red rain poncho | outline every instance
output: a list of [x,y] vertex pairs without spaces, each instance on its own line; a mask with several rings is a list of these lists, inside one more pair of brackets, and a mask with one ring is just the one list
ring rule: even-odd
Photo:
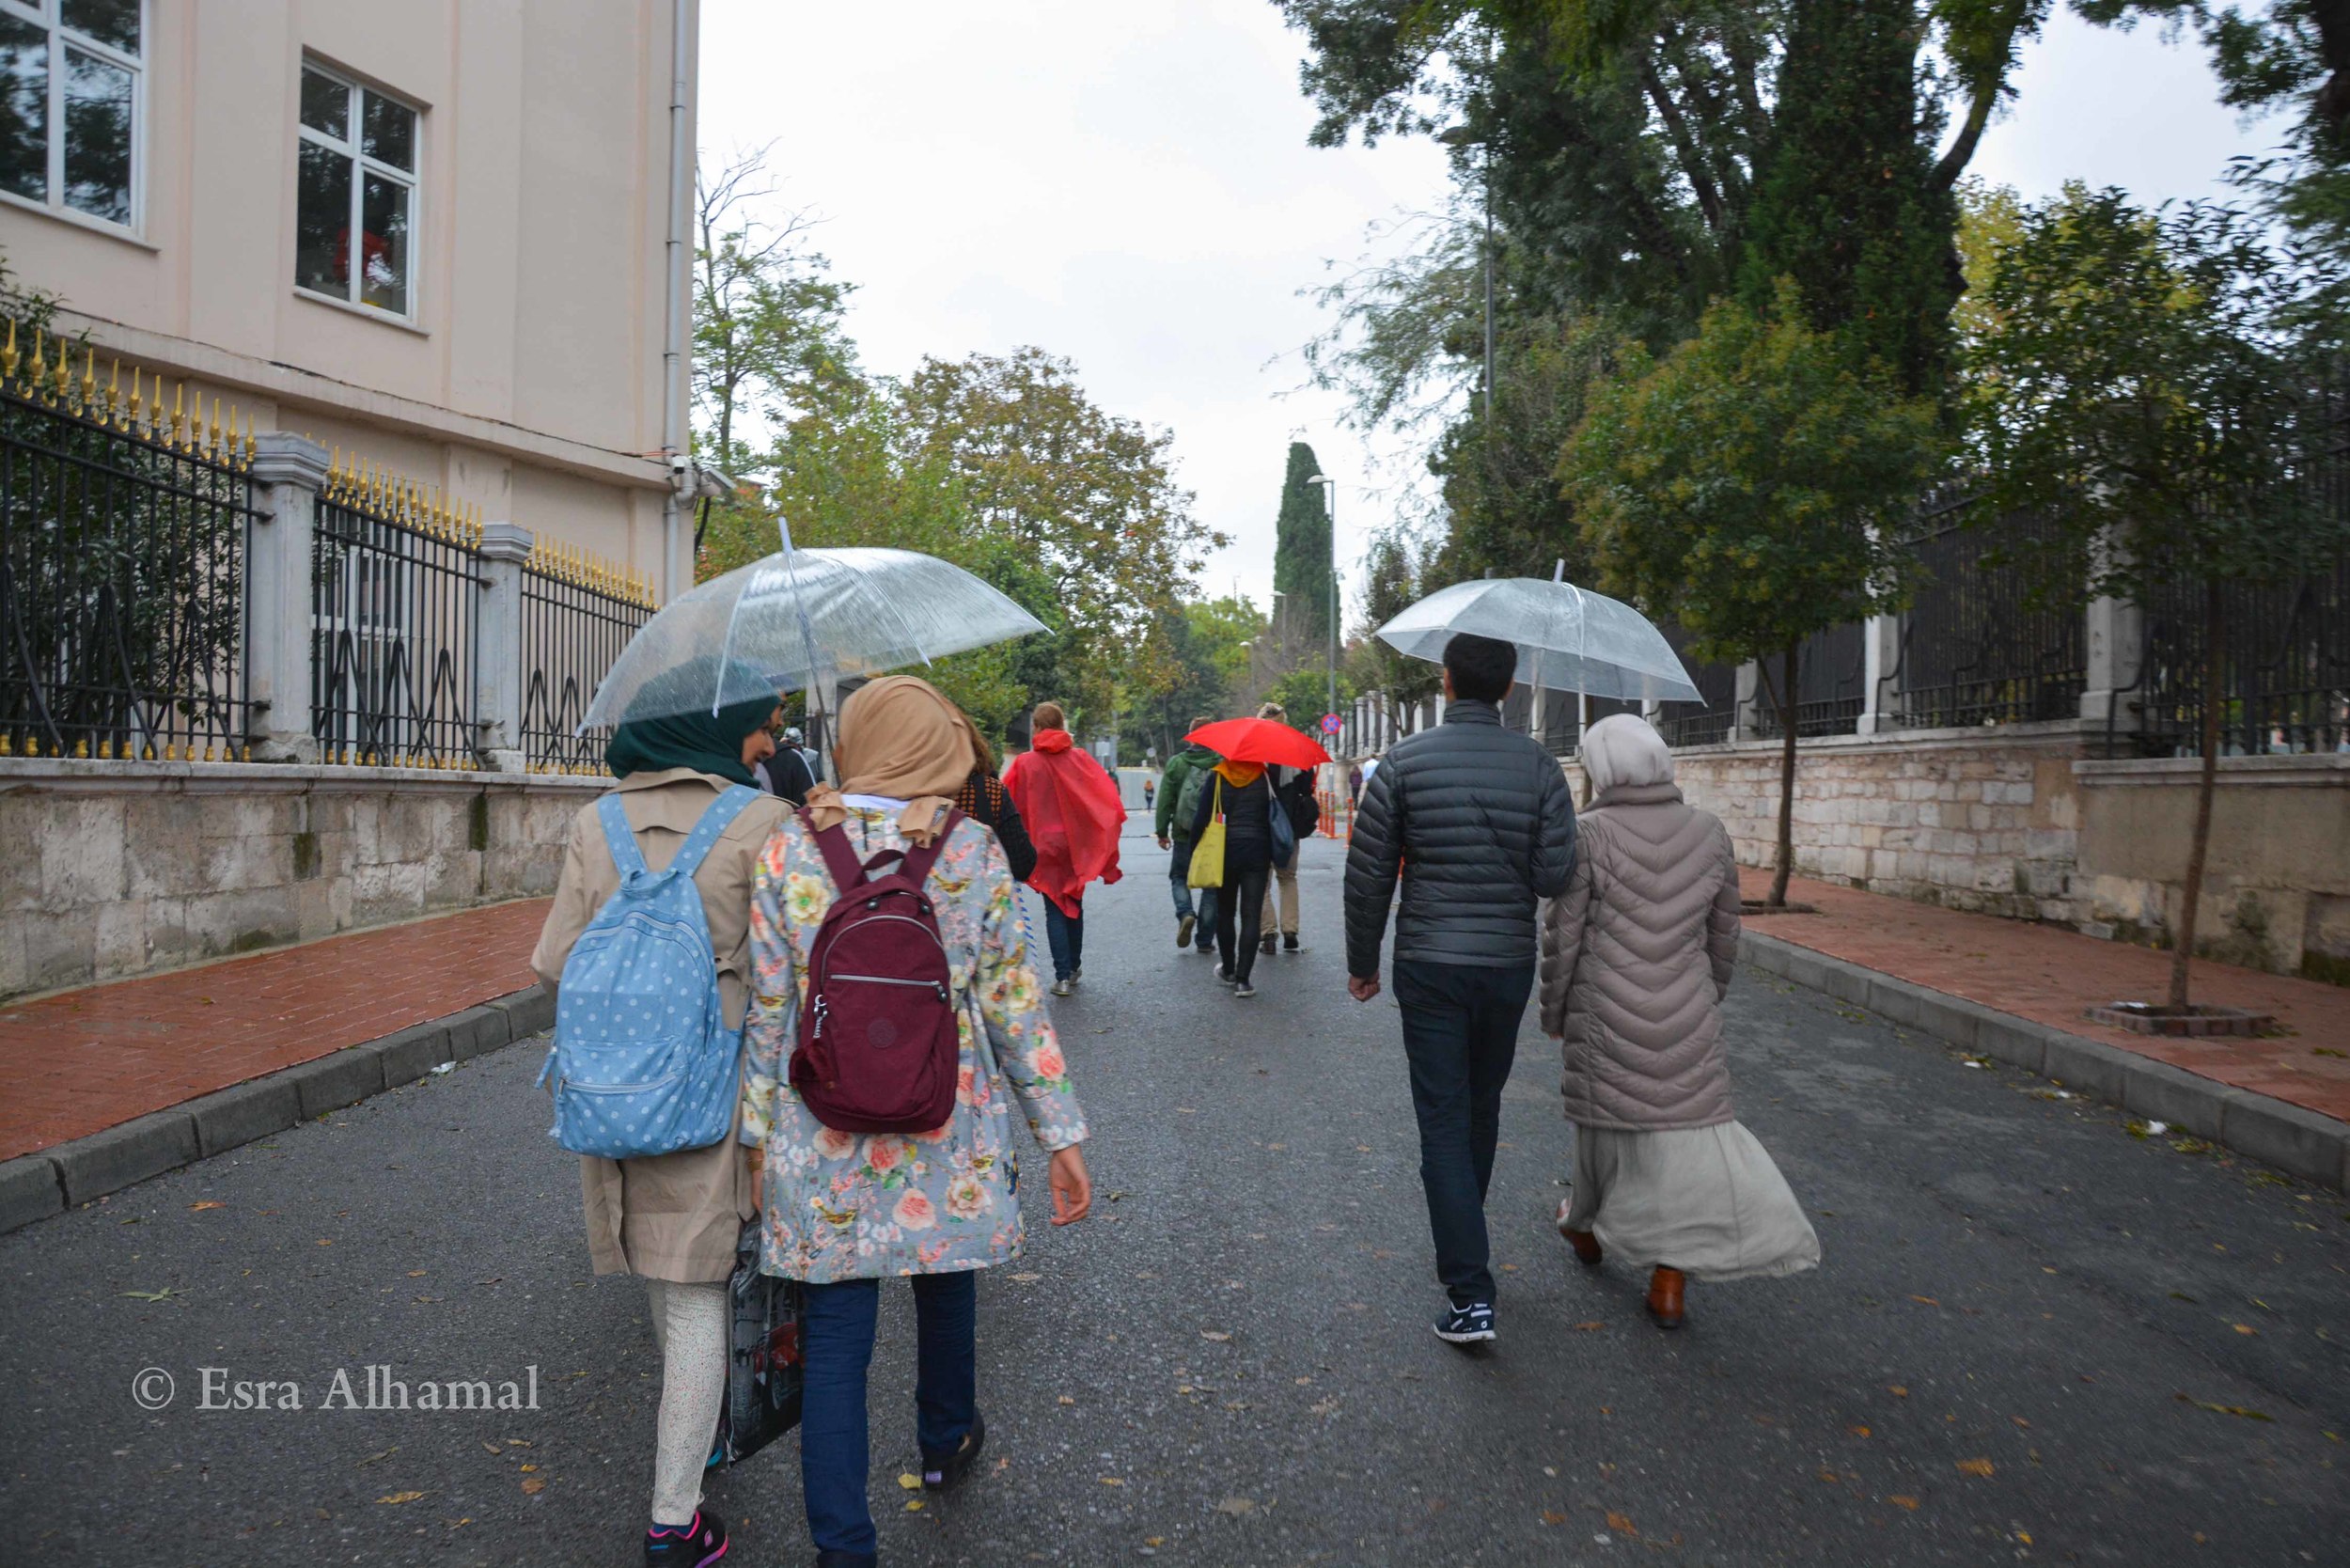
[[1033,750],[1016,757],[1003,778],[1039,855],[1029,884],[1072,917],[1078,915],[1083,888],[1095,879],[1110,885],[1120,880],[1119,849],[1126,813],[1117,784],[1094,759],[1073,748],[1073,737],[1064,730],[1046,729],[1036,731]]

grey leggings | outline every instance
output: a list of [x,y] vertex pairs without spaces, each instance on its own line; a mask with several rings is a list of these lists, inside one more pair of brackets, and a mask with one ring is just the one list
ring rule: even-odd
[[663,1391],[658,1419],[651,1517],[655,1525],[682,1527],[691,1523],[698,1511],[702,1475],[714,1442],[726,1384],[729,1309],[726,1283],[681,1283],[650,1279],[647,1283],[654,1336],[664,1356]]

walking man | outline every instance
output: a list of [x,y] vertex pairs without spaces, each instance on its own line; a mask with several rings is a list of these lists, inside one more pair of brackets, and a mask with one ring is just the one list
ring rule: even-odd
[[1392,971],[1421,1143],[1421,1168],[1438,1272],[1450,1304],[1434,1331],[1449,1343],[1467,1344],[1495,1340],[1495,1288],[1484,1212],[1497,1138],[1499,1105],[1537,967],[1537,902],[1565,890],[1574,860],[1575,830],[1571,798],[1559,764],[1530,738],[1503,729],[1499,705],[1511,688],[1517,653],[1510,642],[1461,633],[1445,649],[1443,723],[1397,742],[1366,782],[1347,864],[1344,901],[1350,995],[1366,1003],[1379,995],[1381,945],[1401,874]]
[[[1161,849],[1172,849],[1169,880],[1178,924],[1177,941],[1179,949],[1190,947],[1198,931],[1200,950],[1213,950],[1214,889],[1201,889],[1197,911],[1187,881],[1194,845],[1191,812],[1183,808],[1188,783],[1204,777],[1222,759],[1205,746],[1191,743],[1168,761],[1159,784],[1154,813],[1155,837]],[[1195,732],[1211,721],[1196,714],[1187,729]],[[1189,792],[1195,808],[1199,792]]]

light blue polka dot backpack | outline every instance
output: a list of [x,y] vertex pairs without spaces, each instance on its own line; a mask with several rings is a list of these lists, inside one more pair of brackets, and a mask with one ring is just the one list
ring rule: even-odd
[[583,932],[565,964],[558,989],[555,1040],[539,1081],[554,1078],[555,1122],[549,1133],[567,1151],[616,1159],[649,1156],[715,1144],[728,1135],[737,1094],[742,1031],[725,1027],[712,942],[695,873],[719,837],[759,792],[740,785],[729,787],[705,810],[669,865],[657,873],[647,867],[616,793],[603,796],[598,813],[620,881],[619,889]]

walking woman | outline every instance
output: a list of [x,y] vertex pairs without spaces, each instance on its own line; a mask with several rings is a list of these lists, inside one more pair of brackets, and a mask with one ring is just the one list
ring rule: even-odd
[[993,830],[1002,845],[1011,874],[1016,881],[1026,884],[1034,873],[1039,856],[1016,808],[998,775],[996,755],[973,720],[958,712],[969,734],[973,759],[972,770],[955,798],[956,808]]
[[1666,744],[1642,717],[1618,713],[1590,727],[1580,750],[1594,803],[1579,816],[1580,846],[1568,888],[1545,912],[1541,973],[1543,1029],[1563,1043],[1565,1114],[1576,1129],[1572,1195],[1560,1207],[1557,1224],[1581,1262],[1594,1268],[1606,1257],[1653,1269],[1646,1305],[1658,1326],[1676,1329],[1684,1322],[1685,1279],[1718,1281],[1794,1274],[1817,1264],[1821,1247],[1794,1196],[1762,1145],[1733,1118],[1719,1006],[1734,972],[1740,921],[1737,870],[1729,837],[1719,819],[1684,804]]
[[[912,1275],[917,1331],[916,1435],[922,1484],[942,1489],[964,1478],[986,1435],[976,1400],[976,1272],[1017,1260],[1024,1245],[1010,1119],[1015,1099],[1049,1159],[1054,1225],[1075,1223],[1089,1211],[1084,1121],[1021,930],[1016,888],[996,839],[950,808],[972,766],[969,730],[958,711],[926,682],[892,676],[861,688],[842,706],[834,757],[842,787],[817,786],[806,814],[790,818],[762,852],[750,914],[757,996],[749,1027],[742,1137],[759,1152],[763,1269],[805,1283],[802,1456],[805,1504],[820,1568],[856,1568],[876,1562],[877,1536],[868,1495],[867,1372],[873,1347],[880,1279]],[[925,883],[944,947],[961,1030],[960,1088],[946,1124],[913,1136],[838,1132],[819,1122],[787,1079],[817,933],[838,893],[816,834],[837,826],[862,861],[934,843],[939,850]]]
[[1212,770],[1193,823],[1194,843],[1219,814],[1225,819],[1223,876],[1214,909],[1214,932],[1219,963],[1219,979],[1233,985],[1235,998],[1251,999],[1256,994],[1251,980],[1261,934],[1262,909],[1275,861],[1271,812],[1278,808],[1263,765],[1256,762],[1223,760]]
[[[742,1225],[757,1212],[745,1153],[732,1136],[711,1146],[626,1161],[582,1156],[583,1194],[594,1272],[634,1274],[647,1280],[652,1327],[664,1365],[646,1562],[697,1567],[725,1552],[724,1523],[699,1505],[701,1478],[713,1443],[726,1382],[729,1311],[727,1292]],[[621,724],[606,749],[616,793],[646,866],[656,871],[669,865],[706,809],[728,786],[752,784],[754,767],[774,752],[775,700],[763,698],[709,713],[706,704],[674,716]],[[713,945],[723,1021],[729,1029],[742,1027],[750,992],[749,913],[754,871],[762,847],[786,817],[783,802],[764,793],[736,815],[693,874]],[[556,895],[532,958],[533,968],[552,994],[576,941],[620,885],[596,804],[572,819]],[[715,690],[714,670],[707,664],[687,667],[702,691]]]
[[1108,886],[1121,879],[1118,855],[1127,811],[1117,785],[1099,762],[1075,747],[1060,705],[1047,700],[1034,710],[1032,749],[1016,758],[1003,779],[1036,847],[1037,862],[1029,882],[1045,898],[1047,935],[1055,972],[1054,996],[1066,996],[1083,977],[1083,897],[1086,886],[1096,879]]

